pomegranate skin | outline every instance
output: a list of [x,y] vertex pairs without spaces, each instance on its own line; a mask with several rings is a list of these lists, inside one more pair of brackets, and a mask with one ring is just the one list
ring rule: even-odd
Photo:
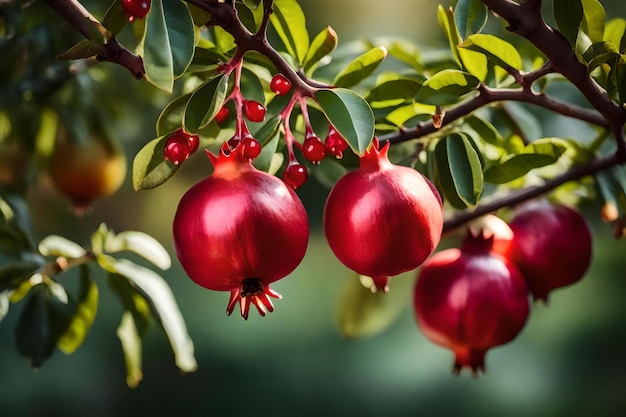
[[389,143],[379,150],[377,139],[360,160],[360,168],[345,175],[335,184],[327,199],[324,210],[324,227],[327,240],[336,257],[346,266],[356,272],[373,278],[377,290],[388,291],[388,277],[418,268],[433,251],[440,241],[443,225],[443,212],[441,200],[437,190],[428,179],[412,168],[394,165],[389,160],[387,155]]
[[453,351],[455,355],[453,371],[456,375],[464,368],[470,368],[475,375],[485,370],[484,358],[488,349],[508,342],[515,338],[524,326],[530,311],[529,305],[528,288],[523,276],[514,264],[498,254],[491,252],[492,238],[476,237],[470,234],[461,249],[446,249],[434,255],[424,263],[414,288],[413,303],[418,325],[430,340]]
[[544,200],[529,202],[518,209],[510,222],[510,226],[514,233],[514,237],[505,255],[515,262],[526,278],[534,299],[547,302],[549,292],[557,288],[573,284],[581,279],[587,271],[592,259],[592,237],[588,224],[582,215],[572,208],[559,204],[552,204]]
[[274,309],[268,297],[280,298],[279,294],[268,288],[269,284],[290,274],[301,263],[308,245],[309,227],[305,209],[297,195],[278,178],[254,168],[244,154],[244,146],[238,146],[227,155],[223,150],[218,157],[206,152],[214,165],[214,173],[188,190],[179,203],[173,224],[173,234],[176,253],[185,271],[194,282],[211,290],[232,292],[226,313],[231,313],[237,302],[241,302],[241,314],[246,319],[250,303],[254,304],[263,316],[265,306],[270,312]]

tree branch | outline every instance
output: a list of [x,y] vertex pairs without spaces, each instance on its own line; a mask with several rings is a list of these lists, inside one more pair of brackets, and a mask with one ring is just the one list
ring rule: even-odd
[[[541,93],[536,93],[529,89],[522,88],[516,89],[509,89],[491,88],[481,84],[478,95],[447,111],[444,116],[441,127],[445,126],[470,114],[479,108],[491,103],[503,101],[515,101],[528,103],[548,109],[557,113],[603,127],[610,128],[609,122],[598,112],[555,99]],[[403,130],[397,133],[386,135],[379,138],[381,142],[388,141],[392,144],[423,137],[439,130],[432,120],[420,124],[414,128]]]
[[572,168],[563,174],[548,180],[542,185],[525,188],[512,192],[505,196],[491,201],[481,205],[472,210],[463,211],[456,214],[444,222],[444,232],[449,232],[472,220],[489,213],[494,212],[504,207],[513,206],[522,202],[542,195],[554,189],[567,182],[583,178],[624,162],[618,155],[613,155],[602,159],[596,159],[585,165],[577,166]]
[[136,79],[141,79],[145,73],[145,70],[142,58],[132,53],[123,46],[114,38],[110,38],[110,34],[95,17],[76,0],[46,0],[47,4],[60,15],[75,29],[87,39],[100,42],[100,39],[94,39],[94,35],[99,32],[108,41],[102,45],[102,49],[101,53],[97,58],[101,61],[108,61],[122,66],[128,69]]

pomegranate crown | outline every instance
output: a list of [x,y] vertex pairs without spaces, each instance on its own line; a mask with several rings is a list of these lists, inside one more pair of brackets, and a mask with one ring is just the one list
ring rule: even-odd
[[390,145],[389,141],[385,143],[381,149],[380,146],[379,139],[375,136],[369,148],[365,151],[364,155],[360,157],[360,164],[361,168],[374,170],[378,170],[387,165],[392,165],[388,158],[388,152]]
[[461,246],[462,251],[468,253],[473,253],[478,254],[483,253],[487,253],[491,252],[494,242],[494,234],[481,228],[480,230],[473,230],[469,227],[466,235]]
[[239,167],[239,169],[246,167],[253,168],[251,161],[244,153],[245,149],[241,142],[232,150],[225,141],[216,155],[205,149],[205,151],[214,169],[214,174],[220,175],[220,173],[231,171],[235,167]]

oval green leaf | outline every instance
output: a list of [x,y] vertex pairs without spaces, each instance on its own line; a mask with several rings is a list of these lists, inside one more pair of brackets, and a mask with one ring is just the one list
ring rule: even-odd
[[347,88],[355,85],[366,78],[374,72],[376,68],[380,65],[387,55],[387,49],[381,46],[371,49],[357,57],[353,60],[337,74],[333,82],[333,86]]
[[315,93],[315,98],[329,121],[333,126],[346,140],[354,152],[358,155],[362,155],[372,142],[375,122],[372,110],[365,100],[356,93],[347,89],[339,88],[337,89],[326,89],[320,90]]
[[166,249],[162,246],[160,242],[150,235],[139,231],[124,231],[107,240],[106,242],[105,251],[111,253],[115,253],[123,251],[129,251],[139,255],[161,269],[166,270],[171,267],[171,259]]
[[332,26],[327,26],[313,39],[304,59],[303,66],[305,73],[310,74],[310,72],[321,59],[330,54],[336,49],[338,42],[338,37]]
[[514,46],[508,42],[494,35],[480,34],[475,34],[467,37],[460,46],[484,54],[490,60],[502,68],[513,68],[518,70],[522,70],[522,60],[520,54]]
[[468,36],[477,33],[481,31],[487,21],[487,8],[481,0],[459,0],[455,6],[454,13],[455,22],[462,40]]
[[436,105],[448,105],[456,103],[461,100],[462,96],[475,90],[480,83],[478,79],[472,75],[462,71],[451,69],[447,69],[434,74],[432,77],[425,81],[422,87],[415,96],[415,101],[425,104]]
[[163,152],[166,140],[169,136],[162,136],[151,141],[142,148],[136,155],[133,161],[132,183],[135,190],[145,190],[155,188],[164,183],[176,173],[180,166],[165,160]]
[[183,122],[188,101],[191,97],[191,93],[181,96],[171,101],[162,111],[157,120],[156,127],[157,136],[164,136],[174,131],[179,129],[183,126]]
[[191,95],[184,110],[184,124],[187,131],[191,133],[195,133],[209,124],[217,114],[221,108],[227,95],[228,83],[228,76],[221,75],[213,78],[200,85]]
[[75,311],[67,329],[61,336],[57,343],[57,347],[66,354],[70,354],[76,351],[83,343],[94,322],[97,313],[99,293],[98,288],[90,276],[89,268],[84,265],[81,268],[79,293],[79,297],[75,307]]
[[553,5],[553,12],[555,21],[559,30],[567,39],[572,46],[575,46],[579,30],[583,17],[583,6],[581,0],[554,0]]
[[41,240],[38,246],[38,249],[41,254],[45,256],[61,256],[69,258],[80,258],[86,254],[86,250],[78,244],[64,237],[56,235],[50,235]]
[[583,12],[583,17],[581,29],[589,38],[593,42],[598,42],[603,40],[604,35],[606,14],[603,5],[597,0],[582,0]]
[[459,134],[455,133],[439,141],[435,148],[437,178],[441,186],[441,190],[444,196],[454,208],[472,207],[477,204],[483,189],[483,176],[481,163],[476,151],[465,134]]
[[304,13],[302,9],[296,0],[274,0],[274,5],[273,12],[270,17],[270,20],[277,33],[284,44],[289,54],[293,56],[301,66],[309,48],[309,38],[306,26],[306,21]]

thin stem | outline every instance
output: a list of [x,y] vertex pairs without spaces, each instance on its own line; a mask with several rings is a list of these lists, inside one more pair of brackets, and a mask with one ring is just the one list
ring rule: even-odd
[[489,213],[494,212],[504,207],[513,206],[522,202],[542,195],[570,181],[577,180],[625,162],[616,154],[609,157],[594,160],[585,165],[574,167],[560,175],[548,180],[542,185],[525,188],[517,191],[514,191],[503,197],[491,201],[481,205],[473,209],[459,212],[444,222],[444,232],[449,232],[472,220]]

